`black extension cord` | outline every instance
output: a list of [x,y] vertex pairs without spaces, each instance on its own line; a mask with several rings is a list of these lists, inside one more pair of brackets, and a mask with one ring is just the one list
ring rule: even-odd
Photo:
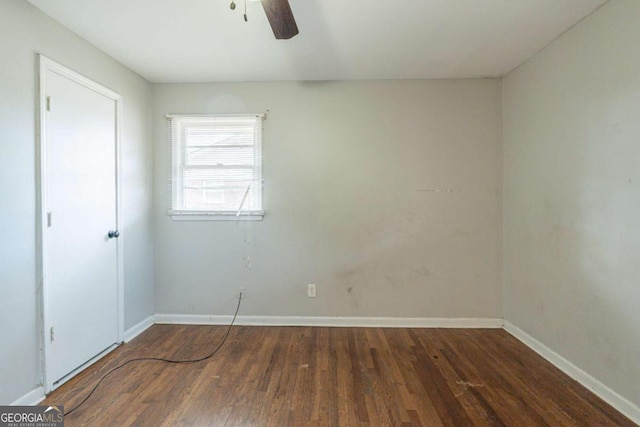
[[64,416],[70,415],[72,413],[82,406],[93,394],[104,380],[114,372],[122,368],[130,363],[144,361],[156,361],[175,364],[180,364],[197,363],[211,358],[220,350],[225,343],[236,320],[241,304],[243,293],[241,292],[238,299],[238,304],[231,322],[220,344],[208,355],[197,359],[177,360],[163,358],[147,357],[131,359],[115,367],[102,376],[87,396],[77,405],[70,410],[65,412]]

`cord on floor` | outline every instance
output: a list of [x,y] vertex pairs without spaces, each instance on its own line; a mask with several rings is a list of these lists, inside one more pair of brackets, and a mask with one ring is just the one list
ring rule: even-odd
[[65,416],[69,415],[82,406],[93,394],[104,380],[113,373],[131,363],[146,361],[154,361],[175,364],[197,363],[212,358],[222,347],[226,341],[236,320],[241,304],[243,293],[240,292],[236,309],[232,320],[222,340],[216,348],[209,355],[195,359],[177,360],[164,358],[148,357],[136,358],[126,361],[112,369],[103,375],[86,397],[77,405],[64,413]]

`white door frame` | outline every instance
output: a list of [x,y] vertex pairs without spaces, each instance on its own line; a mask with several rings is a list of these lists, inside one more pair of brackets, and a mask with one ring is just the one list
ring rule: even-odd
[[[63,380],[54,386],[53,381],[58,380],[47,375],[50,358],[50,341],[47,333],[51,326],[50,309],[48,305],[49,289],[49,282],[46,272],[48,271],[46,221],[47,192],[46,171],[47,147],[46,122],[47,100],[47,71],[54,72],[104,96],[114,101],[116,110],[116,210],[116,229],[122,230],[121,175],[122,106],[122,96],[115,92],[85,77],[38,53],[39,73],[39,84],[38,95],[39,103],[37,123],[37,198],[37,237],[38,259],[37,278],[40,313],[39,321],[42,357],[43,380],[44,392],[48,393],[81,370],[93,363],[116,346],[113,346],[75,370]],[[118,343],[122,343],[124,338],[124,289],[123,266],[123,235],[116,240],[117,262],[117,307]]]

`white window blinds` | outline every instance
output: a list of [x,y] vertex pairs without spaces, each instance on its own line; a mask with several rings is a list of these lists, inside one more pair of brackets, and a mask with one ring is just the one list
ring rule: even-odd
[[194,116],[172,115],[168,116],[171,151],[171,215],[254,216],[260,217],[264,214],[262,203],[262,124],[264,116],[259,114],[231,116]]

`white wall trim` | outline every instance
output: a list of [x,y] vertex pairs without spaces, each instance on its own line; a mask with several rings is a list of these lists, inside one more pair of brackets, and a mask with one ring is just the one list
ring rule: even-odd
[[38,386],[37,388],[29,392],[15,401],[10,404],[12,406],[35,406],[41,402],[45,399],[44,386]]
[[640,426],[640,408],[608,387],[604,384],[557,353],[521,329],[506,320],[503,328],[508,332],[555,366],[595,394],[628,418]]
[[150,327],[154,325],[155,321],[155,316],[151,315],[137,324],[126,330],[124,334],[124,342],[129,342]]
[[[483,318],[407,318],[385,317],[327,317],[305,316],[238,316],[235,325],[256,326],[317,326],[340,327],[385,327],[428,328],[503,328],[503,319]],[[164,324],[229,325],[233,316],[162,314],[155,314],[155,323]]]

